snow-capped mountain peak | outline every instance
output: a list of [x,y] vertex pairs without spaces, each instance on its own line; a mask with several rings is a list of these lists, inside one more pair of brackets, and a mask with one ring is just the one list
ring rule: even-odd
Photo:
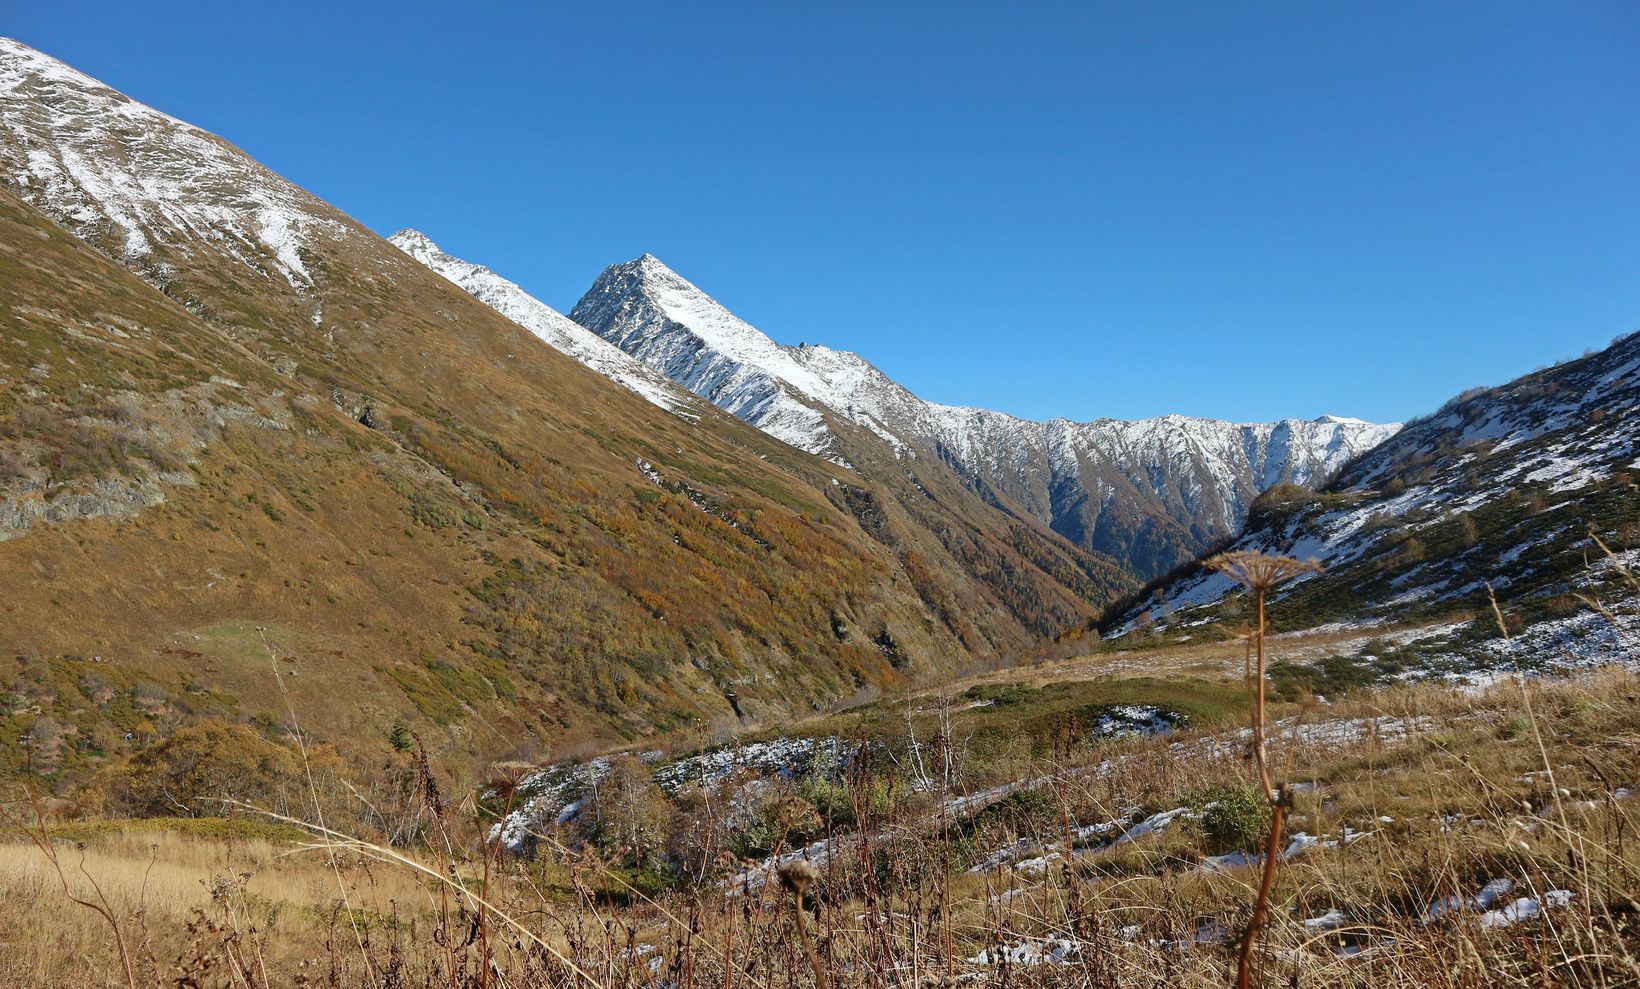
[[638,361],[529,294],[525,289],[481,265],[445,253],[429,236],[408,227],[390,236],[389,241],[428,269],[450,281],[561,352],[577,360],[666,410],[685,414],[697,404],[695,399],[664,375]]
[[741,362],[760,366],[814,398],[825,399],[827,389],[823,380],[813,375],[789,354],[788,350],[758,329],[745,322],[702,290],[679,275],[653,255],[646,253],[631,264],[632,274],[630,280],[624,277],[620,284],[629,286],[628,291],[641,289],[672,319],[686,327],[708,346]]
[[[448,259],[452,261],[458,260],[447,254],[427,235],[416,229],[406,227],[387,237],[392,244],[421,261],[421,255],[431,258]],[[472,267],[482,267],[473,264]]]
[[1209,542],[1237,530],[1256,494],[1277,483],[1319,484],[1351,458],[1393,434],[1398,427],[1335,416],[1243,424],[1171,415],[1146,420],[1034,421],[980,408],[939,404],[921,399],[857,354],[820,345],[783,346],[733,313],[650,254],[606,270],[571,312],[572,319],[707,400],[795,446],[838,459],[837,419],[864,427],[890,445],[895,456],[910,459],[924,454],[946,462],[977,487],[1005,495],[1076,542],[1132,559],[1131,540],[1155,541],[1157,549],[1140,553],[1140,570],[1163,569]]
[[572,311],[571,318],[621,350],[716,405],[792,445],[813,453],[827,454],[835,440],[815,397],[825,390],[823,382],[792,358],[790,351],[738,317],[652,255],[646,255],[606,269]]

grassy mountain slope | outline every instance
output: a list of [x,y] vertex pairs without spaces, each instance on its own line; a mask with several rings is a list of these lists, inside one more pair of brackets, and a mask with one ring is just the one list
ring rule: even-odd
[[[825,446],[793,444],[845,469],[827,492],[832,501],[853,514],[862,528],[897,556],[916,594],[965,649],[987,653],[1014,648],[1011,627],[1020,624],[1033,636],[1048,636],[1080,622],[1090,604],[1105,601],[1133,580],[1127,568],[1101,554],[1078,549],[1054,535],[1045,522],[983,491],[975,493],[957,472],[936,459],[909,464],[876,433],[821,406],[813,408],[787,400],[788,411],[824,422]],[[446,255],[423,234],[403,230],[391,240],[405,252],[493,308],[526,326],[555,348],[689,419],[707,407],[671,379],[563,316],[487,268]],[[969,587],[948,587],[933,571],[945,561],[953,563],[973,581]],[[985,598],[993,598],[1009,612],[1003,623],[973,620],[987,609]],[[777,431],[770,434],[789,442],[796,437]]]
[[[3,609],[7,650],[4,761],[14,768],[25,756],[64,784],[184,722],[213,715],[278,732],[294,710],[303,727],[367,757],[399,718],[458,755],[605,744],[692,722],[765,717],[1006,654],[1081,618],[1132,583],[1121,569],[969,503],[912,514],[871,484],[713,410],[673,416],[566,358],[337,212],[212,138],[13,45],[0,52],[0,86],[8,114],[0,154],[12,192],[0,198],[5,329],[0,360],[0,568],[14,576]],[[119,176],[140,174],[145,198],[132,198]]]

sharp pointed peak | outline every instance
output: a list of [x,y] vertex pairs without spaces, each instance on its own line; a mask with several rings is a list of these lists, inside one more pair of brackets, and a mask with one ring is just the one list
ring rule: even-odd
[[419,261],[441,270],[446,266],[461,266],[475,268],[482,267],[449,254],[422,231],[407,227],[396,232],[386,239],[395,247]]
[[645,252],[634,259],[609,265],[599,277],[598,284],[622,286],[624,290],[664,288],[674,292],[682,292],[692,295],[705,295],[704,291],[671,268],[652,253]]
[[403,248],[410,245],[438,250],[438,245],[426,234],[414,228],[405,227],[390,235],[387,239],[394,244]]
[[675,277],[682,277],[655,255],[646,251],[637,258],[623,266],[644,273],[669,275]]

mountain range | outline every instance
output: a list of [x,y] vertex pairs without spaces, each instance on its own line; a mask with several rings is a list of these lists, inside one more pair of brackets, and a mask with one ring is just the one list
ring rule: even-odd
[[[381,747],[395,721],[414,724],[445,748],[471,754],[603,746],[702,723],[711,729],[777,717],[1021,657],[1098,622],[1110,606],[1240,532],[1273,547],[1272,522],[1400,484],[1427,484],[1471,443],[1457,426],[1374,424],[1338,416],[1249,424],[1190,418],[1040,422],[921,399],[858,355],[818,345],[782,346],[649,254],[606,269],[566,317],[488,267],[451,256],[413,228],[384,239],[215,136],[142,104],[18,42],[0,39],[0,320],[0,567],[22,576],[4,604],[13,696],[0,720],[51,716],[67,738],[60,772],[71,775],[187,721],[215,717],[270,727],[299,712],[308,731]],[[1114,626],[1178,611],[1180,584]],[[1497,465],[1531,446],[1496,436]]]
[[[1249,424],[1176,416],[1134,421],[1032,421],[985,409],[938,404],[920,399],[857,354],[817,345],[782,346],[650,255],[606,269],[563,322],[557,312],[480,266],[448,257],[424,235],[407,229],[392,241],[513,319],[518,312],[550,325],[578,324],[648,368],[782,441],[853,470],[858,447],[838,429],[840,422],[863,428],[877,458],[886,454],[909,465],[943,463],[982,499],[1020,515],[1035,518],[1083,548],[1114,556],[1145,577],[1165,571],[1238,530],[1255,495],[1283,483],[1311,486],[1323,482],[1354,456],[1380,443],[1399,427],[1337,417]],[[548,342],[596,367],[608,368],[610,359],[561,328]]]
[[[1608,347],[1498,386],[1464,393],[1350,464],[1320,491],[1273,487],[1254,505],[1248,525],[1230,549],[1289,555],[1318,561],[1325,568],[1280,590],[1272,611],[1280,627],[1295,629],[1333,623],[1367,626],[1475,616],[1471,637],[1497,636],[1494,596],[1515,630],[1580,614],[1604,636],[1617,618],[1588,611],[1588,603],[1632,598],[1640,463],[1640,332],[1617,339]],[[1117,638],[1142,631],[1198,634],[1241,618],[1238,589],[1220,574],[1187,567],[1108,616],[1106,631]]]
[[397,719],[421,726],[440,746],[470,754],[615,742],[689,724],[761,719],[1015,655],[1063,629],[1082,626],[1138,583],[1129,568],[977,497],[944,466],[851,471],[776,440],[678,389],[567,321],[516,310],[509,318],[221,139],[155,110],[16,41],[0,41],[0,270],[5,330],[0,347],[0,567],[19,576],[4,602],[11,677],[7,758],[33,718],[51,717],[74,742],[60,747],[68,774],[201,717],[274,725],[299,711],[306,730],[379,747]]

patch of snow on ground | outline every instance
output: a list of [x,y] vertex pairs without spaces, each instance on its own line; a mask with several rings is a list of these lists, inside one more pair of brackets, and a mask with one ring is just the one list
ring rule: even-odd
[[1175,713],[1156,706],[1127,704],[1111,706],[1103,711],[1091,729],[1092,735],[1097,738],[1144,737],[1168,733],[1179,723],[1179,716]]
[[725,748],[679,759],[658,768],[655,773],[656,782],[665,792],[674,793],[693,783],[699,783],[710,790],[732,775],[748,772],[760,775],[793,778],[812,772],[836,772],[846,768],[855,755],[857,746],[837,738],[784,737]]
[[1540,897],[1522,897],[1499,909],[1487,911],[1477,918],[1477,923],[1483,927],[1504,927],[1539,918],[1545,910],[1564,907],[1574,899],[1574,894],[1567,890],[1561,889],[1547,892]]
[[1430,923],[1452,914],[1467,911],[1487,910],[1500,897],[1512,891],[1514,887],[1513,881],[1506,878],[1499,878],[1490,881],[1475,894],[1467,898],[1455,895],[1444,897],[1431,904],[1425,915],[1425,923]]
[[985,949],[966,960],[972,965],[989,966],[1005,962],[1016,965],[1063,965],[1072,963],[1080,956],[1080,946],[1076,941],[1066,938],[1055,938],[1035,941],[1023,941],[993,949]]
[[1640,663],[1640,614],[1629,611],[1612,611],[1605,615],[1592,611],[1584,611],[1570,616],[1533,623],[1511,640],[1497,639],[1484,642],[1481,647],[1505,664],[1518,659],[1526,660],[1533,668],[1576,669],[1616,664],[1630,666]]
[[530,846],[534,836],[553,824],[564,824],[573,818],[583,805],[582,794],[594,788],[608,776],[611,763],[610,757],[600,757],[581,763],[563,763],[543,768],[519,781],[518,791],[521,801],[507,817],[492,828],[490,835],[510,851],[523,852]]

